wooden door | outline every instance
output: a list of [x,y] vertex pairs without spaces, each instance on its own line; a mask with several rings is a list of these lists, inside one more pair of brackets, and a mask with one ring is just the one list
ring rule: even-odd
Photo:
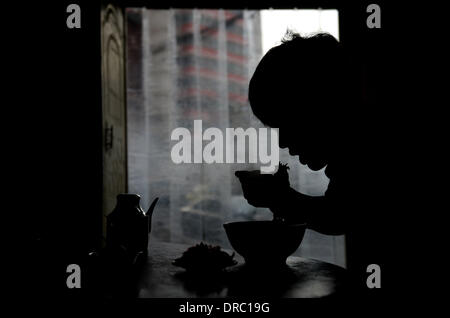
[[101,11],[102,65],[102,105],[103,117],[102,121],[103,135],[103,236],[106,237],[106,216],[114,209],[117,194],[127,192],[127,166],[126,101],[125,78],[125,43],[124,10],[114,5],[109,4],[103,6]]

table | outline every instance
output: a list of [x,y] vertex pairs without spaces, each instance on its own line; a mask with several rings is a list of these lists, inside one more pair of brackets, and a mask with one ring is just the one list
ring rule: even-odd
[[346,292],[348,285],[347,271],[341,267],[321,261],[292,256],[288,258],[286,267],[281,270],[260,271],[245,265],[242,257],[236,254],[235,258],[239,264],[227,269],[223,274],[213,277],[193,277],[186,274],[184,269],[172,265],[172,261],[180,256],[190,246],[181,244],[157,242],[152,241],[149,245],[149,254],[137,280],[137,297],[142,298],[182,298],[205,297],[211,298],[218,297],[249,296],[299,298],[309,298],[330,296],[342,294]]

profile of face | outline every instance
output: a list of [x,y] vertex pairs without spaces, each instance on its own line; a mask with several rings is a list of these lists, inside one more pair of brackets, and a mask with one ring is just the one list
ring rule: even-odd
[[313,131],[302,133],[301,129],[290,128],[282,125],[279,129],[279,147],[283,149],[288,148],[290,156],[297,156],[301,164],[306,165],[313,171],[321,170],[323,168],[328,164],[330,151],[329,138],[321,134],[317,134]]

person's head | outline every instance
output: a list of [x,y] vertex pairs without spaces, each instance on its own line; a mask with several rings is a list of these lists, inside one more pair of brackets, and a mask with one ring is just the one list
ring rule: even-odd
[[249,101],[254,113],[265,125],[279,129],[279,143],[281,148],[288,148],[291,155],[299,155],[300,162],[307,165],[314,170],[318,170],[324,167],[334,153],[342,137],[341,131],[346,127],[346,117],[348,86],[347,62],[340,44],[335,38],[328,34],[322,33],[307,37],[302,37],[298,34],[288,33],[285,37],[282,44],[269,50],[259,63],[250,81],[249,88]]

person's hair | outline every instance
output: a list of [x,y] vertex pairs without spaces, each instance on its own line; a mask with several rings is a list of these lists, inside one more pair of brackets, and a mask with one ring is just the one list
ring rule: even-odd
[[345,101],[348,89],[347,70],[347,62],[340,44],[334,37],[326,33],[320,33],[305,37],[291,31],[288,31],[282,40],[282,44],[272,48],[267,52],[258,65],[250,81],[249,88],[249,101],[255,115],[265,124],[272,127],[276,127],[290,119],[298,121],[298,116],[325,116],[332,118],[334,114]]

